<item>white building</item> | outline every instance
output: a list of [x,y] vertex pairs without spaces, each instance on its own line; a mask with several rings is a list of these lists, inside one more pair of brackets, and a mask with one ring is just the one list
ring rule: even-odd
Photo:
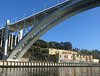
[[98,63],[99,63],[99,59],[93,59],[93,62]]

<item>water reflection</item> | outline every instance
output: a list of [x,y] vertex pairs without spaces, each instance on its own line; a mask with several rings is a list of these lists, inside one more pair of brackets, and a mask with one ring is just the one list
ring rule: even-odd
[[35,68],[0,68],[0,76],[100,76],[100,67],[49,67],[51,68],[47,67],[39,67],[41,68],[37,67],[33,67]]

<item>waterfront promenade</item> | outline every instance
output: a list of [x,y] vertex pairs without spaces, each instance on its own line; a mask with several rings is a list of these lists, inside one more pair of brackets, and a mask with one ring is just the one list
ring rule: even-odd
[[74,63],[70,62],[66,63],[61,63],[47,62],[21,62],[7,61],[0,61],[0,67],[100,67],[100,63]]

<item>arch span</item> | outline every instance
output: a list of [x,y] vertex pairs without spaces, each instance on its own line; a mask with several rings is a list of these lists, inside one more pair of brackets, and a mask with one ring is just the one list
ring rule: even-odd
[[[27,18],[23,20],[17,22],[11,25],[8,26],[10,27],[12,26],[14,30],[15,28],[15,26],[13,26],[17,24],[22,25],[21,29],[25,28],[24,27],[25,21],[27,22],[25,23],[32,23],[33,20],[34,23],[33,24],[35,23],[35,26],[24,36],[23,37],[17,44],[13,49],[9,55],[7,59],[7,60],[12,61],[12,60],[16,60],[16,61],[21,59],[21,58],[25,53],[32,45],[37,40],[45,33],[56,25],[69,18],[77,14],[90,9],[96,7],[100,6],[100,0],[68,0],[70,1],[66,1],[62,3],[52,7],[41,12]],[[34,17],[36,17],[35,20],[37,20],[37,18],[39,22],[37,23],[35,22],[34,21]]]

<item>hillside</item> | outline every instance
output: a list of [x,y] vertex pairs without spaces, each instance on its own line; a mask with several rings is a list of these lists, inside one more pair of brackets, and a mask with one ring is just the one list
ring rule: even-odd
[[[64,42],[58,43],[54,41],[55,42],[47,42],[40,39],[36,41],[25,54],[23,57],[31,59],[29,60],[32,61],[43,61],[54,62],[58,61],[58,55],[50,55],[48,54],[49,52],[48,48],[62,49],[66,50],[70,50],[78,52],[79,54],[92,55],[93,55],[94,58],[100,59],[100,51],[98,50],[91,50],[91,51],[86,49],[72,48],[72,44],[69,42]],[[0,47],[0,59],[2,59],[3,49],[4,48]],[[10,47],[9,46],[8,49],[8,55],[11,51]]]

